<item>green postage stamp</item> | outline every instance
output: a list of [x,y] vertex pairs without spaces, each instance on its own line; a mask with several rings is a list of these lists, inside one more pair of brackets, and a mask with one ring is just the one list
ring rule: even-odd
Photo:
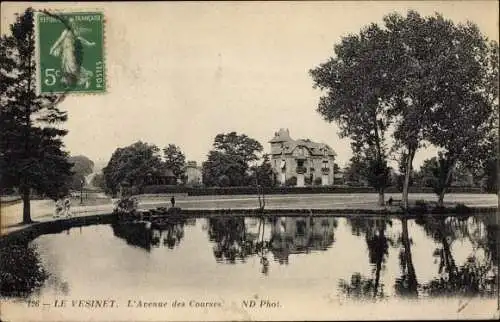
[[104,16],[102,12],[68,12],[60,13],[38,12],[35,21],[37,56],[37,87],[40,94],[67,93],[100,93],[106,91],[106,84],[104,50]]

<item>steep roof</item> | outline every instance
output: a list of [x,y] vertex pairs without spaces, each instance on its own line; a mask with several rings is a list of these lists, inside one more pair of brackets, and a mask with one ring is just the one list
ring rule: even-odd
[[282,152],[285,154],[291,154],[298,146],[302,146],[306,147],[311,155],[316,156],[324,156],[324,150],[326,149],[328,156],[336,156],[336,154],[330,146],[326,144],[322,143],[314,142],[308,139],[302,139],[294,140],[290,137],[288,129],[280,129],[280,131],[276,132],[274,138],[268,142],[272,143],[283,143],[277,146],[277,145],[271,146],[271,154],[281,154]]

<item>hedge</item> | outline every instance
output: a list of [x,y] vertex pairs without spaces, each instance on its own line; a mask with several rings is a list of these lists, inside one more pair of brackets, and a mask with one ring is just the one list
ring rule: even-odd
[[[233,187],[196,187],[164,185],[145,186],[142,190],[142,194],[157,194],[180,193],[186,193],[191,196],[214,195],[240,195],[257,194],[256,187],[247,186]],[[284,186],[277,187],[263,187],[264,194],[304,194],[327,193],[376,193],[376,190],[370,187],[327,186],[288,187]],[[456,187],[451,187],[447,193],[481,193],[480,188]],[[433,193],[432,188],[428,188],[410,187],[410,193]],[[400,193],[396,187],[390,187],[384,192],[389,193]]]

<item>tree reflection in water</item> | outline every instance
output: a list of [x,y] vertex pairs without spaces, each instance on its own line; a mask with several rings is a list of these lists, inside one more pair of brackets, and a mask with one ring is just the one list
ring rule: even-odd
[[334,242],[334,231],[338,224],[337,219],[332,217],[320,217],[311,216],[307,217],[274,217],[271,222],[271,250],[275,260],[282,264],[288,264],[290,254],[308,253],[312,251],[326,251]]
[[403,297],[418,297],[418,283],[412,257],[411,247],[412,241],[410,238],[408,230],[408,218],[401,218],[402,229],[400,238],[398,241],[398,246],[402,246],[399,255],[399,263],[401,271],[401,276],[396,279],[394,286],[396,294]]
[[125,240],[128,244],[139,247],[147,251],[150,251],[152,246],[156,248],[162,246],[172,249],[179,245],[184,236],[184,229],[185,219],[171,218],[160,221],[156,221],[152,223],[146,222],[120,222],[111,224],[114,235]]
[[384,285],[380,281],[381,271],[385,268],[385,264],[388,253],[389,246],[394,244],[393,239],[386,237],[386,227],[392,225],[391,221],[385,218],[371,218],[354,217],[346,219],[350,225],[352,233],[357,236],[364,235],[368,251],[369,262],[372,267],[372,277],[367,277],[358,272],[353,273],[349,282],[341,278],[338,285],[341,293],[350,298],[359,299],[373,299],[385,297],[384,290]]
[[208,218],[208,230],[209,240],[215,243],[214,249],[213,250],[216,260],[220,262],[226,261],[231,263],[235,263],[237,259],[244,261],[247,257],[256,253],[257,240],[257,236],[254,234],[247,233],[243,217],[222,217],[218,218]]
[[[495,296],[497,287],[496,278],[498,271],[498,257],[496,247],[497,242],[498,225],[491,219],[489,225],[487,215],[481,219],[471,218],[464,220],[458,217],[443,217],[435,218],[428,216],[418,222],[424,229],[427,235],[441,245],[435,249],[433,255],[439,261],[438,276],[427,283],[422,287],[429,296]],[[452,249],[454,241],[465,238],[469,239],[473,248],[472,254],[469,255],[463,265],[458,266],[453,256]],[[497,234],[492,239],[492,234],[495,230]]]
[[[289,254],[308,253],[315,250],[325,250],[334,243],[334,230],[337,225],[337,219],[326,217],[272,217],[267,219],[263,217],[258,218],[258,226],[257,231],[250,229],[245,221],[253,220],[252,218],[234,217],[208,218],[208,232],[210,241],[214,242],[214,255],[217,261],[222,262],[234,263],[238,260],[244,262],[248,257],[256,255],[260,257],[261,271],[266,276],[269,272],[269,263],[268,252],[272,253],[275,260],[281,264],[288,263]],[[266,231],[266,226],[270,226],[270,230]]]

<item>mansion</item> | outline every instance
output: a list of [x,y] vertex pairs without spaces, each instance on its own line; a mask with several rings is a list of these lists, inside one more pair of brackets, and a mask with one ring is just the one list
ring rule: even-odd
[[296,186],[303,187],[306,183],[311,184],[332,185],[334,182],[334,162],[336,154],[327,144],[313,142],[306,139],[293,140],[290,136],[288,129],[280,129],[275,135],[273,139],[268,142],[271,144],[271,164],[278,182],[283,185],[292,177],[296,177],[297,181]]

